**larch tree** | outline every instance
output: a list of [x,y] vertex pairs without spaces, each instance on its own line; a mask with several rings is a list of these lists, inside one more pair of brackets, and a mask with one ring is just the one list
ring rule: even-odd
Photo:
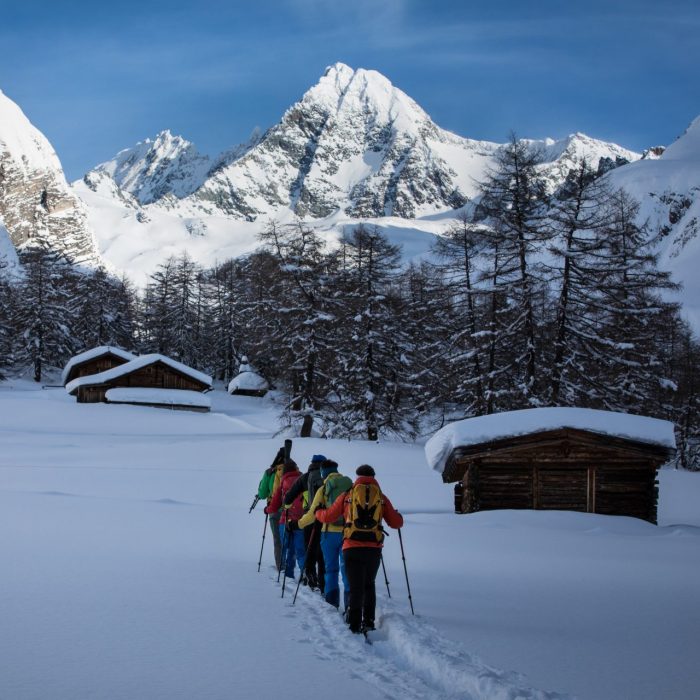
[[556,304],[552,330],[553,346],[552,360],[549,369],[549,395],[544,398],[550,405],[594,405],[599,394],[596,357],[590,340],[596,336],[596,315],[591,312],[596,308],[608,274],[605,258],[600,254],[605,228],[611,224],[611,205],[613,193],[604,178],[600,178],[587,162],[582,161],[577,168],[572,170],[563,184],[552,198],[548,213],[551,236],[549,248],[551,259],[549,278]]
[[601,282],[595,302],[591,304],[590,315],[596,320],[595,335],[590,342],[595,346],[600,371],[603,404],[607,408],[642,413],[656,408],[660,389],[668,389],[667,378],[659,375],[663,367],[661,355],[664,351],[660,341],[668,321],[677,315],[677,305],[662,298],[662,293],[679,288],[671,280],[669,273],[658,269],[658,255],[653,252],[654,241],[646,227],[637,224],[639,206],[625,191],[616,191],[610,199],[607,224],[600,230],[596,252],[601,275]]
[[404,306],[402,298],[393,285],[400,262],[400,248],[390,243],[378,228],[359,225],[346,234],[342,240],[340,253],[341,267],[336,297],[343,304],[337,326],[338,352],[338,371],[334,378],[334,393],[336,409],[336,424],[343,435],[363,435],[370,440],[378,440],[381,431],[405,436],[412,432],[413,427],[402,407],[412,393],[410,377],[413,346],[404,326]]
[[520,396],[513,399],[525,405],[540,405],[537,367],[539,322],[535,313],[536,298],[543,283],[540,266],[536,262],[548,235],[543,216],[546,203],[546,189],[537,169],[542,156],[512,134],[510,140],[496,155],[495,163],[479,186],[481,196],[477,209],[478,214],[491,229],[489,245],[484,254],[491,260],[481,281],[491,278],[490,293],[502,297],[491,313],[492,333],[498,332],[498,328],[516,342],[521,349],[508,369],[493,367],[493,371],[499,371],[509,377],[509,382],[514,383]]
[[41,382],[45,370],[61,368],[70,356],[75,345],[71,329],[75,319],[70,306],[71,278],[75,273],[69,260],[40,244],[24,249],[21,258],[24,275],[17,289],[22,303],[17,305],[17,317],[15,322],[21,329],[18,352],[20,361],[31,365],[35,382]]
[[324,242],[317,232],[302,221],[282,226],[273,221],[258,236],[264,248],[277,262],[282,294],[278,310],[284,313],[285,321],[280,327],[282,334],[276,341],[289,352],[288,366],[291,371],[288,380],[293,391],[286,415],[289,424],[301,420],[300,437],[310,437],[318,413],[328,392],[329,382],[328,370],[332,355],[329,339],[336,318],[333,313],[333,305],[327,281],[333,272],[336,257],[326,252]]
[[464,408],[464,417],[484,415],[487,411],[484,368],[488,351],[488,339],[484,329],[483,306],[484,293],[477,284],[478,274],[477,261],[484,244],[479,228],[467,214],[461,213],[443,235],[436,240],[432,250],[440,261],[437,270],[444,284],[442,299],[443,309],[451,310],[450,314],[443,312],[443,317],[449,324],[444,335],[443,352],[448,355],[448,361],[444,363],[446,374],[443,378],[454,390],[453,400]]

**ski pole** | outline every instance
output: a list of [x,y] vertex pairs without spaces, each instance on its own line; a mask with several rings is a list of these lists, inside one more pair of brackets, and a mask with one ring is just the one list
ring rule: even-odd
[[[282,589],[281,596],[283,599],[285,591],[287,574],[288,562],[291,548],[289,544],[289,536],[287,535],[287,551],[285,560],[284,565],[284,571],[282,583]],[[287,534],[286,523],[285,525],[285,534]],[[291,545],[294,546],[293,540]]]
[[398,531],[403,563],[405,574],[407,586],[408,596],[411,609],[412,615],[415,615],[410,588],[410,586],[407,571],[406,562],[402,538],[401,528],[399,528]]
[[265,518],[264,525],[260,555],[258,566],[258,572],[260,572],[262,558],[265,539],[268,521],[268,514],[265,514]]
[[249,509],[249,514],[254,510],[256,506],[260,499],[259,495],[256,494],[256,495]]
[[277,581],[279,584],[281,573],[283,568],[286,568],[286,561],[287,539],[287,532],[285,527],[284,534],[282,540],[282,549],[280,557],[280,566],[278,570],[278,574]]
[[388,579],[384,562],[383,557],[383,555],[380,555],[380,558],[383,571],[388,595],[389,598],[391,598],[390,590],[389,585]]
[[[309,540],[306,551],[305,558],[305,564],[304,569],[306,569],[306,565],[313,542],[316,529],[317,528],[313,527]],[[303,572],[301,572],[294,596],[292,605],[296,605],[295,604],[303,576]]]

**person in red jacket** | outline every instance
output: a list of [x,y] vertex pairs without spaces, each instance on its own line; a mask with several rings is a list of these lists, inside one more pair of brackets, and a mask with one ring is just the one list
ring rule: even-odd
[[305,548],[303,532],[298,529],[292,529],[291,525],[303,516],[303,496],[302,492],[289,506],[283,506],[285,496],[301,475],[297,465],[290,459],[283,469],[281,480],[264,512],[269,515],[275,514],[282,510],[279,522],[280,536],[283,544],[282,549],[282,566],[286,567],[285,576],[290,579],[294,578],[295,563],[298,562],[301,576],[304,570],[306,548]]
[[343,547],[343,554],[350,592],[346,619],[353,634],[375,629],[375,613],[376,603],[375,580],[380,565],[383,542],[382,520],[395,529],[403,527],[403,517],[394,508],[387,496],[381,492],[372,466],[362,465],[356,470],[357,478],[351,490],[339,496],[329,508],[316,510],[316,518],[323,523],[332,523],[343,515],[345,521]]

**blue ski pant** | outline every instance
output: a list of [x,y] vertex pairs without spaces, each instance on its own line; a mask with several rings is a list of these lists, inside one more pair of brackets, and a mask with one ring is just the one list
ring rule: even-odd
[[292,532],[286,531],[285,525],[280,524],[279,529],[281,539],[283,543],[283,563],[286,563],[286,578],[294,579],[294,574],[295,564],[298,563],[301,574],[304,569],[306,551],[303,530],[296,530]]
[[325,569],[325,582],[324,595],[327,602],[336,607],[340,605],[339,572],[342,577],[344,590],[345,606],[349,595],[349,586],[346,574],[344,560],[342,552],[343,536],[343,532],[321,532],[321,547],[324,559]]

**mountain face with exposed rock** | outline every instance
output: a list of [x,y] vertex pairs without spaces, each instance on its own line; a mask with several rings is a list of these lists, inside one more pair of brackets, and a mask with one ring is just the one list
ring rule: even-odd
[[0,220],[16,250],[34,243],[42,243],[63,253],[77,264],[97,265],[100,259],[88,222],[85,205],[67,183],[60,163],[48,140],[32,125],[16,104],[0,92]]
[[[377,72],[337,64],[327,69],[321,80],[284,114],[280,122],[260,137],[211,161],[197,154],[191,143],[165,132],[117,155],[115,159],[99,166],[85,176],[84,183],[95,192],[102,178],[108,177],[125,200],[133,196],[136,206],[150,205],[173,211],[184,217],[223,216],[250,222],[286,209],[303,218],[322,219],[338,213],[355,218],[395,217],[413,219],[459,208],[476,193],[476,184],[502,145],[463,138],[439,128],[418,104]],[[554,186],[564,179],[575,158],[586,156],[597,165],[601,158],[618,165],[640,158],[637,153],[577,134],[560,141],[527,142],[544,153],[543,170]]]
[[665,239],[676,255],[690,242],[697,239],[700,234],[700,116],[690,124],[683,135],[666,148],[650,149],[646,158],[609,176],[614,185],[625,189],[641,203],[644,220]]

